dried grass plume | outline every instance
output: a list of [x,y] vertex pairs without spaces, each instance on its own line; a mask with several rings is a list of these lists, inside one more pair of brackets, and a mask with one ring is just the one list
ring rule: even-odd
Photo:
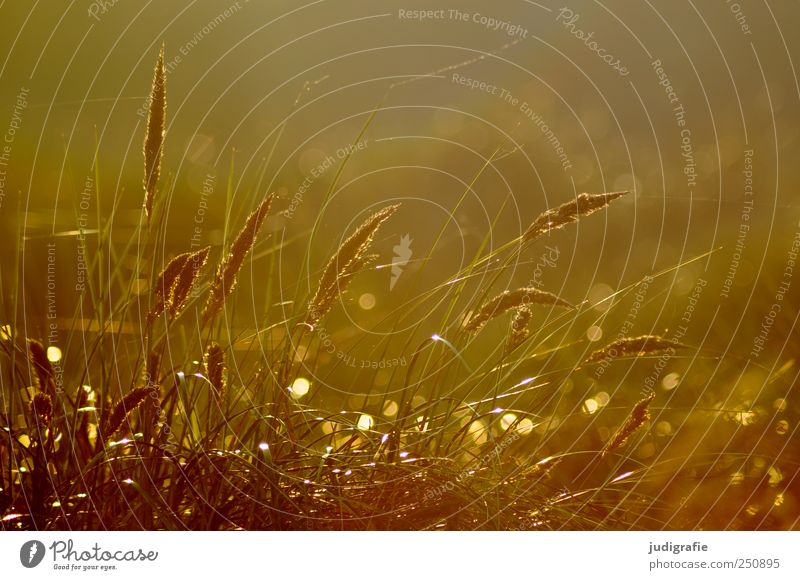
[[207,378],[214,388],[217,396],[221,399],[224,395],[226,388],[226,359],[225,352],[219,344],[212,342],[207,349],[204,358],[204,365]]
[[668,353],[672,355],[677,348],[688,348],[686,345],[657,335],[644,335],[642,336],[619,339],[602,348],[591,353],[583,362],[590,363],[616,359]]
[[524,287],[511,291],[505,291],[488,301],[479,309],[471,314],[464,324],[464,329],[468,332],[475,333],[482,329],[487,322],[511,310],[534,305],[549,305],[569,309],[574,309],[573,305],[553,294],[534,287]]
[[227,298],[235,287],[237,275],[243,265],[245,259],[254,245],[272,204],[275,195],[270,193],[248,217],[244,226],[237,235],[226,254],[217,267],[203,314],[204,323],[208,322],[218,314],[224,305]]
[[174,257],[161,272],[157,278],[153,292],[153,306],[148,316],[148,322],[152,322],[156,317],[165,312],[173,319],[177,318],[186,306],[190,293],[200,276],[201,272],[207,262],[211,247],[207,247],[195,252],[187,252]]
[[547,233],[561,228],[577,221],[579,217],[586,216],[606,207],[614,200],[628,193],[627,191],[613,192],[596,194],[580,193],[575,200],[566,203],[556,208],[546,211],[538,216],[521,237],[523,243],[531,242]]
[[375,260],[377,256],[368,254],[375,235],[381,225],[399,209],[400,203],[382,208],[370,216],[358,227],[354,233],[343,242],[328,262],[322,274],[318,288],[310,302],[305,323],[312,327],[329,311],[338,296],[343,292],[355,273],[363,269]]
[[164,45],[162,44],[154,71],[148,111],[147,130],[144,142],[144,184],[145,196],[144,207],[148,222],[152,216],[157,184],[160,176],[165,130],[166,102],[166,84],[164,60]]
[[118,402],[113,408],[108,418],[103,425],[102,432],[104,438],[110,437],[116,433],[121,427],[123,423],[134,410],[145,401],[148,396],[153,396],[158,393],[158,389],[149,386],[135,388]]
[[52,398],[48,395],[43,393],[37,393],[31,401],[31,411],[36,419],[38,424],[45,427],[49,426],[50,422],[52,418],[53,410]]
[[40,390],[47,394],[55,394],[54,370],[51,363],[47,357],[46,350],[40,341],[33,339],[28,339],[28,344],[29,360],[33,368],[36,375]]
[[630,436],[640,428],[645,423],[650,419],[649,407],[655,396],[654,392],[647,397],[639,401],[634,407],[624,422],[616,431],[604,448],[601,454],[602,457],[624,445]]
[[512,320],[507,340],[506,351],[510,353],[522,344],[530,335],[529,323],[532,317],[532,311],[528,306],[523,306],[517,310]]

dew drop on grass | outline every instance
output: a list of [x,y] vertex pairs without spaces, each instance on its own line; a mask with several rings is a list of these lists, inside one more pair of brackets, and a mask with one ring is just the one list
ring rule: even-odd
[[516,431],[522,435],[526,435],[530,434],[533,430],[534,426],[532,420],[527,418],[524,418],[518,423]]

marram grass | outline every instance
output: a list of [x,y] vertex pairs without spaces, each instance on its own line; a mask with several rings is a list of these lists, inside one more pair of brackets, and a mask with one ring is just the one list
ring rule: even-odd
[[[375,339],[339,322],[337,303],[353,299],[348,291],[359,278],[391,263],[376,254],[378,230],[403,216],[399,204],[374,210],[338,247],[325,264],[292,282],[314,290],[288,301],[277,268],[268,260],[249,260],[274,241],[263,232],[278,198],[259,192],[260,200],[226,248],[176,249],[176,254],[154,270],[143,293],[139,278],[132,275],[124,292],[101,291],[106,280],[98,268],[109,256],[99,254],[88,276],[96,319],[88,327],[67,336],[63,357],[51,362],[40,336],[21,337],[19,328],[3,329],[0,339],[2,405],[0,421],[0,525],[1,529],[338,530],[464,530],[653,529],[699,527],[700,522],[658,484],[664,481],[690,481],[705,472],[711,485],[738,468],[724,452],[653,459],[658,436],[676,432],[662,420],[651,426],[652,395],[644,395],[627,373],[647,357],[689,349],[654,334],[615,340],[595,352],[584,337],[587,310],[554,293],[528,286],[504,290],[498,282],[510,262],[498,265],[498,250],[482,254],[430,293],[453,305],[441,322],[441,335],[420,336],[414,326],[373,347],[382,361],[357,361],[340,336],[367,341]],[[142,229],[159,223],[157,192],[165,138],[166,92],[162,48],[154,72],[144,149],[145,173]],[[623,193],[584,194],[535,218],[526,232],[500,249],[524,261],[529,244],[606,208]],[[223,309],[236,306],[238,278],[249,269],[270,288],[265,326],[236,332],[216,322]],[[348,369],[354,392],[347,406],[319,393],[325,390],[326,354]],[[589,375],[600,361],[620,366],[617,383]],[[394,328],[403,327],[407,310],[428,307],[423,297],[395,314]],[[710,409],[700,427],[705,431],[725,409]],[[296,235],[297,244],[313,238],[314,231]],[[2,294],[4,310],[18,303]],[[469,285],[481,273],[488,273],[475,289]],[[777,502],[782,490],[776,487],[770,501]],[[116,263],[132,257],[114,254]],[[216,259],[213,273],[204,267]],[[475,298],[464,305],[469,289]]]

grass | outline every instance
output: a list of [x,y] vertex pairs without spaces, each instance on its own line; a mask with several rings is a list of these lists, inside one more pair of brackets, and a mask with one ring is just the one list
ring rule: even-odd
[[[167,95],[162,52],[155,70],[146,138],[142,220],[130,240],[119,246],[102,227],[87,269],[87,312],[80,306],[72,327],[63,332],[64,352],[50,355],[41,337],[20,336],[17,323],[4,326],[0,340],[0,522],[3,529],[331,530],[446,529],[537,529],[792,528],[797,526],[794,482],[798,461],[772,440],[781,417],[769,411],[760,451],[736,441],[763,406],[744,408],[691,402],[693,412],[673,421],[681,442],[646,455],[669,411],[679,415],[689,404],[668,406],[675,394],[616,390],[613,397],[587,396],[579,384],[609,367],[602,380],[640,386],[644,366],[692,348],[660,336],[621,337],[598,350],[581,337],[599,319],[593,309],[531,286],[508,290],[506,276],[514,263],[536,261],[528,257],[543,238],[606,208],[625,192],[583,194],[534,218],[525,233],[488,252],[488,234],[474,257],[446,282],[424,290],[379,321],[392,331],[377,341],[338,321],[336,313],[357,278],[393,266],[370,252],[377,235],[403,208],[393,205],[374,210],[344,240],[314,277],[282,289],[274,255],[283,243],[262,231],[276,215],[274,196],[264,196],[246,220],[226,222],[225,231],[236,232],[220,256],[214,247],[159,256],[165,232],[164,200],[158,197]],[[236,331],[237,278],[252,270],[266,281],[264,324]],[[2,283],[2,315],[11,322],[21,319],[21,283]],[[320,394],[343,373],[360,387],[348,405]],[[613,296],[612,316],[645,283],[652,284],[673,269],[624,287]],[[424,336],[413,315],[430,310],[441,332]],[[721,446],[699,449],[690,442],[712,429],[723,433]],[[692,509],[722,489],[726,504],[717,511]],[[289,243],[307,245],[320,234],[317,223],[310,232],[291,234]],[[791,367],[770,376],[776,390],[791,383]],[[428,262],[425,258],[406,274],[417,287]],[[365,344],[372,350],[367,365],[353,353]],[[120,266],[134,258],[136,275],[126,276]],[[212,276],[204,266],[217,262]]]

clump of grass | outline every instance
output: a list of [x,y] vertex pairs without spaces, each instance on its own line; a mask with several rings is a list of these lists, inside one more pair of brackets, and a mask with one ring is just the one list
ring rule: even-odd
[[[497,294],[496,281],[509,269],[495,258],[510,248],[517,254],[525,249],[517,238],[484,256],[482,248],[470,264],[429,294],[441,293],[450,306],[441,320],[442,334],[454,328],[451,340],[437,334],[419,344],[423,323],[402,331],[402,341],[377,343],[372,355],[404,362],[384,369],[375,361],[347,374],[347,382],[359,385],[360,410],[345,410],[330,399],[312,401],[332,366],[352,358],[338,342],[333,355],[319,331],[304,345],[295,340],[294,329],[317,328],[357,274],[380,259],[373,249],[376,233],[399,209],[391,204],[371,214],[341,243],[323,270],[312,297],[299,296],[285,316],[249,334],[210,324],[232,297],[237,278],[258,239],[275,197],[269,194],[252,212],[218,263],[204,301],[202,339],[195,320],[179,319],[193,295],[205,291],[199,281],[211,248],[178,254],[162,270],[151,287],[146,325],[137,318],[139,275],[132,277],[126,298],[112,304],[109,291],[94,306],[99,315],[114,312],[114,320],[80,336],[83,350],[64,354],[69,371],[63,395],[55,393],[55,372],[40,341],[17,342],[14,332],[0,334],[0,352],[11,381],[3,382],[0,444],[0,527],[18,529],[280,529],[618,529],[663,527],[661,507],[637,487],[647,470],[641,462],[620,481],[619,473],[600,460],[623,446],[649,420],[652,395],[637,403],[600,452],[586,415],[565,409],[580,407],[585,395],[576,379],[583,361],[564,345],[572,335],[547,319],[535,325],[534,305],[566,309],[566,327],[578,324],[581,315],[570,302],[552,293],[526,286]],[[166,99],[162,48],[154,76],[145,148],[145,211],[151,220],[161,162]],[[625,192],[582,195],[536,218],[521,239],[527,243],[603,209]],[[682,346],[656,335],[616,341],[590,355],[587,362],[667,352]],[[509,329],[497,329],[498,352],[470,353],[472,337],[504,314],[513,314]],[[490,263],[498,278],[481,281],[475,299],[459,310],[478,265]],[[268,317],[288,302],[282,289],[267,291]],[[282,278],[275,265],[258,274],[271,282]],[[36,376],[34,388],[7,388],[6,384],[27,384],[30,373]],[[406,303],[389,323],[404,325]],[[125,324],[136,340],[118,340]],[[152,323],[163,314],[171,322],[160,329]],[[309,282],[300,276],[286,283],[302,287]],[[342,334],[363,340],[352,327]],[[558,364],[538,363],[543,353]],[[410,307],[426,307],[424,298]]]
[[336,252],[329,260],[320,279],[318,288],[310,302],[305,320],[306,324],[313,328],[319,321],[331,308],[337,298],[345,290],[353,275],[375,261],[378,256],[367,254],[370,248],[375,235],[381,225],[399,209],[400,205],[396,204],[382,208],[368,217],[339,247]]

